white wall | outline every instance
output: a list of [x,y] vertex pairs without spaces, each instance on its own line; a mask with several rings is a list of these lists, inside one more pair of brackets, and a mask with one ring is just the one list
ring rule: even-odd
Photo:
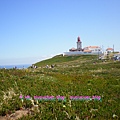
[[63,56],[65,55],[69,56],[74,55],[101,55],[102,53],[102,51],[97,52],[85,53],[80,51],[76,51],[74,52],[65,52],[64,51]]

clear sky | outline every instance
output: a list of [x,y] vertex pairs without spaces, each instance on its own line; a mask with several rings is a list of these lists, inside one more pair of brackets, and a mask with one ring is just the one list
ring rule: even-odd
[[71,48],[76,46],[77,37],[80,36],[82,43],[82,48],[91,45],[96,45],[101,46],[105,49],[114,45],[116,51],[120,51],[120,0],[0,0],[0,65],[19,64],[31,64],[54,55],[68,51]]

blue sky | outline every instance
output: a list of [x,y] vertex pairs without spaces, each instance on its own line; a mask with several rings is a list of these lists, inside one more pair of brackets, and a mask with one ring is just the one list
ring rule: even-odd
[[77,37],[80,36],[82,42],[82,46],[85,47],[91,45],[103,46],[104,50],[108,47],[113,47],[113,43],[116,51],[120,51],[120,0],[0,0],[0,65],[21,64],[31,64],[46,58],[48,58],[57,54],[62,53],[67,51],[71,48],[76,46]]

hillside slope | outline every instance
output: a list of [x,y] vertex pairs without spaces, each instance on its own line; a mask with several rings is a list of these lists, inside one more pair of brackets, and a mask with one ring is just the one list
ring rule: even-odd
[[50,65],[55,64],[62,64],[63,62],[63,64],[71,62],[81,61],[88,60],[97,59],[98,56],[96,55],[87,55],[73,56],[66,56],[58,55],[56,56],[55,56],[52,58],[45,60],[39,62],[35,64],[35,65],[39,67],[40,66]]
[[[23,120],[30,120],[34,119],[39,120],[70,120],[80,119],[82,120],[86,119],[95,120],[110,120],[114,119],[118,120],[120,112],[120,106],[119,102],[120,98],[120,61],[116,61],[108,60],[107,61],[97,60],[97,56],[84,55],[78,56],[63,56],[65,57],[59,55],[47,60],[42,61],[35,64],[39,67],[36,69],[32,68],[20,70],[11,69],[11,70],[0,69],[0,119],[3,118],[7,119],[5,115],[13,117],[15,116],[10,114],[16,111],[19,112],[19,111],[24,112],[30,112],[27,114],[23,117],[19,119]],[[53,96],[54,98],[53,100],[37,99],[42,97],[49,96]],[[47,68],[43,66],[54,64],[57,65],[53,68]],[[36,99],[33,97],[35,96],[39,97]],[[22,98],[18,98],[21,94]],[[58,97],[63,97],[59,100]],[[32,99],[27,99],[30,97]],[[88,97],[89,99],[85,98]]]

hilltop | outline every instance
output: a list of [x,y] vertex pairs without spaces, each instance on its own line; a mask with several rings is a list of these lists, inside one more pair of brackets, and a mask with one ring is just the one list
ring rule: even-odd
[[97,61],[98,57],[97,55],[86,55],[72,56],[64,56],[61,54],[62,55],[57,55],[49,59],[41,61],[35,64],[36,66],[40,67],[41,66],[50,65],[55,64],[53,65],[62,64],[66,64],[71,62],[75,62],[75,63],[79,61],[82,61],[96,59]]

